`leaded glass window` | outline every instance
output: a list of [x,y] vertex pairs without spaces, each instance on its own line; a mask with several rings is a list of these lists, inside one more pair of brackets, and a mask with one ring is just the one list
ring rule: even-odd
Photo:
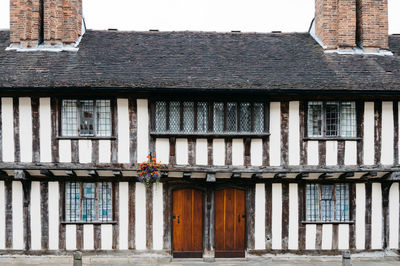
[[111,101],[109,100],[62,100],[61,113],[61,123],[62,131],[61,129],[62,136],[72,137],[81,136],[99,136],[104,137],[111,136],[112,132]]
[[153,121],[152,133],[171,134],[209,134],[258,133],[262,134],[267,132],[265,118],[266,103],[256,102],[211,102],[201,101],[197,102],[187,101],[155,101],[153,105]]
[[355,102],[337,102],[329,101],[327,102],[317,101],[308,102],[308,111],[307,128],[309,137],[356,137],[357,133],[356,126],[356,109]]
[[338,184],[306,184],[306,221],[338,221],[344,222],[350,220],[349,209],[349,184],[340,183]]
[[66,192],[65,207],[66,221],[70,222],[79,221],[87,222],[96,221],[112,221],[112,182],[68,182],[66,185]]

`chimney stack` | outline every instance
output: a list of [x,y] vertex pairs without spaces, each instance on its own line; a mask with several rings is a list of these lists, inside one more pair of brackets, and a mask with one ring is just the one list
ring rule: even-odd
[[41,45],[48,47],[56,47],[74,45],[82,34],[82,0],[10,0],[10,48],[37,48]]
[[315,0],[315,35],[322,43],[325,49],[332,50],[341,50],[352,49],[358,46],[366,51],[378,51],[381,49],[388,49],[388,19],[387,0]]

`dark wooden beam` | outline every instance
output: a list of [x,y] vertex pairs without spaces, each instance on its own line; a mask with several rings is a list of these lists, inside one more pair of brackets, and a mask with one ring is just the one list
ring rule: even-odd
[[279,179],[285,178],[286,177],[286,173],[278,173],[274,175],[274,178]]
[[216,174],[214,173],[208,173],[206,176],[206,182],[216,182]]
[[0,170],[0,177],[9,177],[6,171]]
[[26,180],[31,178],[30,174],[27,171],[23,170],[14,170],[14,178],[17,180]]
[[99,176],[96,170],[89,170],[88,173],[91,177],[96,177],[94,178],[98,177],[99,177]]
[[297,180],[300,180],[306,177],[309,177],[309,173],[299,173],[296,177]]
[[51,178],[55,176],[54,175],[50,170],[40,170],[40,174],[43,175],[44,175]]
[[339,179],[346,179],[348,177],[354,177],[354,172],[346,172],[342,174],[339,176]]
[[186,179],[187,180],[191,178],[191,172],[184,172],[183,175],[183,179]]
[[113,175],[116,177],[122,177],[122,172],[118,170],[114,170],[113,172],[112,170]]
[[231,177],[232,179],[236,179],[241,177],[241,173],[237,172],[233,172],[235,173],[232,173]]
[[163,178],[167,178],[168,176],[168,171],[161,171],[161,177]]
[[256,173],[252,175],[252,179],[255,180],[261,179],[262,178],[262,174],[260,173]]
[[76,177],[76,174],[74,170],[65,170],[65,174],[71,177]]
[[366,180],[370,178],[371,177],[375,177],[377,176],[377,172],[369,172],[365,174],[361,177],[361,179]]
[[324,173],[320,175],[318,179],[324,179],[328,178],[333,177],[333,173]]

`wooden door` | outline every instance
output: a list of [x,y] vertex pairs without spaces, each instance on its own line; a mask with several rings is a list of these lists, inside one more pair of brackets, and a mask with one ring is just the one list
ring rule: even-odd
[[215,196],[215,257],[245,257],[245,233],[246,223],[245,200],[245,190],[230,188],[228,189],[216,191]]
[[173,257],[182,258],[201,258],[203,253],[203,198],[202,192],[194,189],[173,190],[173,208],[172,212],[173,236]]

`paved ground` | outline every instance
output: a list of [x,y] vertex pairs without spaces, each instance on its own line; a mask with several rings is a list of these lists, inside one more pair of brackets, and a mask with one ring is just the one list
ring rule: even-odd
[[[173,266],[199,266],[203,265],[224,266],[260,265],[283,266],[290,266],[294,265],[301,266],[311,266],[315,265],[334,266],[338,266],[342,265],[341,256],[323,257],[309,257],[305,256],[301,257],[252,257],[245,259],[218,259],[212,263],[203,262],[201,259],[173,259],[171,262],[169,258],[149,257],[140,257],[126,256],[122,257],[108,256],[98,256],[86,256],[83,260],[83,265],[97,265],[101,266],[110,265],[121,266],[136,265],[141,266],[150,265]],[[62,266],[71,266],[73,263],[72,256],[0,256],[0,265],[3,266],[9,265],[16,266],[36,265],[47,266],[53,265]],[[352,258],[352,265],[357,266],[385,266],[400,265],[400,257],[392,256],[387,257],[368,255],[366,256],[360,256],[356,258]]]

